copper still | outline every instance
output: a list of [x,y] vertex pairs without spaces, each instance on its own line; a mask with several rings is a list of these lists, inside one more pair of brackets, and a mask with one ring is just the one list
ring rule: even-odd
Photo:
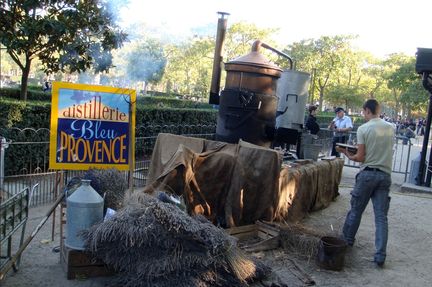
[[225,63],[226,77],[225,86],[220,95],[218,95],[220,79],[220,65],[222,58],[220,53],[222,46],[218,41],[223,42],[223,38],[219,35],[225,35],[226,23],[225,12],[219,20],[218,25],[217,39],[210,97],[210,104],[219,104],[219,111],[217,123],[216,140],[232,143],[237,143],[240,139],[258,145],[266,147],[270,147],[274,137],[275,129],[275,121],[278,99],[276,95],[277,82],[282,73],[282,69],[277,66],[260,53],[260,48],[265,48],[289,59],[291,69],[292,67],[292,59],[287,55],[258,40],[254,42],[250,53],[233,60]]

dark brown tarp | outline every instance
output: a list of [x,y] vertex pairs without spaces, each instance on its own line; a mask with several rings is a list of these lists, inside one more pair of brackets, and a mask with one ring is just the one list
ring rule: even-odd
[[[148,181],[145,192],[152,193],[162,191],[184,196],[189,214],[202,214],[214,222],[229,226],[251,224],[258,220],[287,220],[294,221],[303,218],[309,211],[326,207],[336,197],[343,163],[339,165],[339,160],[331,161],[323,161],[294,168],[281,168],[281,161],[277,152],[271,149],[261,147],[242,141],[237,144],[231,144],[168,134],[159,134],[152,157]],[[334,178],[328,177],[329,173],[335,174]]]

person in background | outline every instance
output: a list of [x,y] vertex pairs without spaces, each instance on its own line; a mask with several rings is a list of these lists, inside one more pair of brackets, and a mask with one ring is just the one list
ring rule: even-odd
[[413,131],[409,125],[405,130],[403,136],[406,137],[402,140],[402,144],[405,145],[407,145],[409,141],[409,139],[417,137],[416,136],[416,135],[414,131],[414,129]]
[[355,185],[351,193],[351,208],[347,215],[343,228],[343,237],[347,244],[352,246],[361,221],[362,215],[370,199],[372,200],[375,219],[375,249],[374,262],[379,267],[383,267],[386,257],[386,250],[388,235],[388,222],[387,217],[390,201],[389,192],[391,184],[391,174],[393,151],[393,144],[395,133],[394,126],[379,118],[380,105],[375,99],[368,99],[363,106],[364,116],[366,123],[360,126],[357,131],[357,150],[356,154],[352,154],[345,148],[337,147],[338,151],[343,153],[351,160],[361,163],[360,170],[356,177]]
[[317,112],[317,107],[314,105],[310,105],[308,111],[309,111],[309,115],[308,117],[305,125],[307,130],[309,130],[312,135],[318,135],[316,134],[320,131],[320,127],[318,123],[317,122],[316,114]]
[[421,131],[423,127],[423,119],[420,117],[418,120],[416,131],[416,135],[421,135]]
[[339,157],[340,153],[336,151],[336,144],[339,143],[346,143],[349,137],[349,133],[353,128],[352,122],[350,117],[346,116],[345,113],[344,109],[341,107],[336,107],[335,110],[336,116],[333,120],[328,127],[329,129],[333,130],[334,133],[333,138],[333,142],[332,151],[331,155]]
[[45,92],[50,91],[51,87],[50,82],[46,81],[45,80],[43,87],[43,91]]

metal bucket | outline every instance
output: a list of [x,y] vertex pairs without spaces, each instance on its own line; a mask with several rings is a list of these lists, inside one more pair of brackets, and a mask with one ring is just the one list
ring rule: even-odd
[[318,251],[317,258],[316,262],[319,267],[330,270],[339,271],[343,269],[344,265],[345,254],[347,246],[347,244],[345,240],[339,238],[328,236],[323,236],[320,241]]
[[306,159],[311,159],[317,162],[319,154],[322,147],[322,145],[318,144],[304,144],[303,149],[303,158]]

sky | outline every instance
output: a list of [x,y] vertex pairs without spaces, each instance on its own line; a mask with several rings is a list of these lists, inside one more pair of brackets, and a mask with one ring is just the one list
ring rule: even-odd
[[358,35],[358,39],[353,43],[355,47],[370,52],[376,56],[383,57],[391,53],[401,52],[410,55],[415,55],[417,47],[432,48],[432,0],[344,0],[274,0],[270,1],[256,0],[129,0],[129,5],[125,6],[119,11],[124,27],[134,23],[142,23],[154,27],[163,27],[166,36],[185,37],[192,36],[196,29],[206,29],[213,28],[215,36],[218,16],[217,11],[229,12],[228,25],[242,21],[255,25],[261,28],[280,28],[279,33],[273,38],[284,47],[284,46],[303,39],[316,38],[326,35],[330,36],[334,35],[349,34]]

